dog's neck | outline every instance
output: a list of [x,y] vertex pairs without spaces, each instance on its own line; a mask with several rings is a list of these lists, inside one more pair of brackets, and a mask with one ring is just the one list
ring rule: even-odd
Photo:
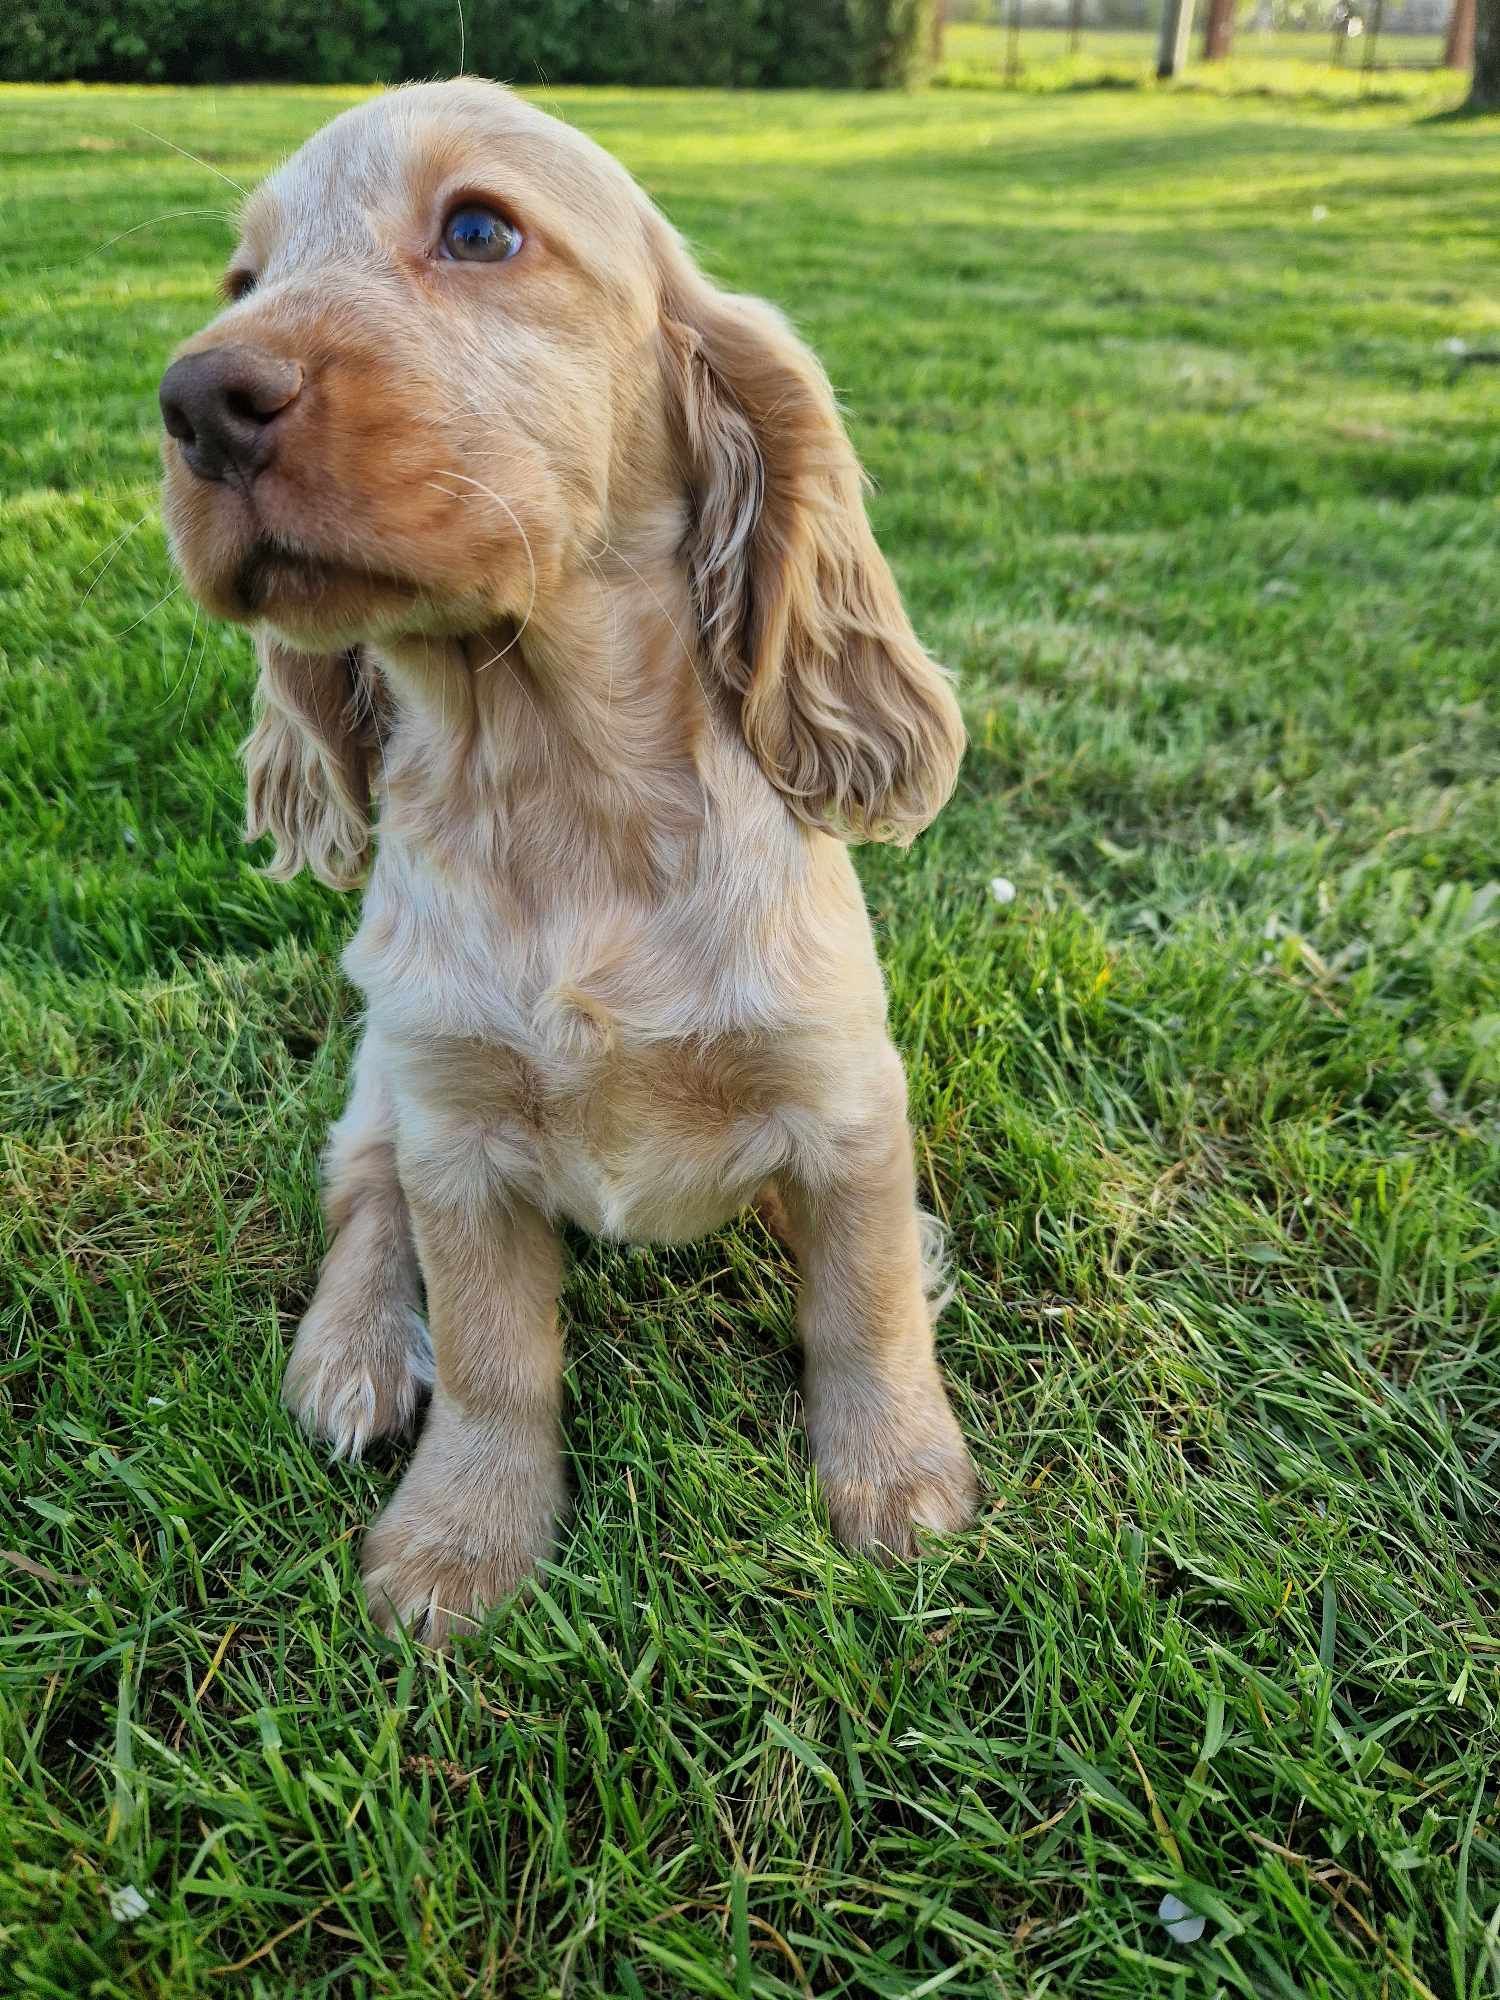
[[714,817],[735,809],[735,766],[746,762],[731,725],[706,685],[685,564],[676,550],[642,548],[627,556],[607,548],[534,606],[525,621],[457,640],[414,640],[376,650],[392,698],[393,724],[383,752],[381,835],[408,844],[446,869],[477,870],[489,879],[556,884],[560,865],[571,879],[593,882],[601,894],[664,895]]

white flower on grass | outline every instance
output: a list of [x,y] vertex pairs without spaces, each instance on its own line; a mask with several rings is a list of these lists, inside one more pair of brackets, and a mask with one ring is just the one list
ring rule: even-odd
[[1192,1910],[1175,1895],[1167,1893],[1159,1904],[1158,1915],[1175,1943],[1190,1944],[1200,1940],[1206,1927],[1206,1918]]
[[1312,221],[1319,224],[1328,218],[1329,210],[1327,206],[1320,203],[1313,206],[1311,212]]
[[124,1924],[136,1922],[149,1911],[147,1899],[134,1885],[124,1884],[111,1890],[109,1894],[109,1906],[111,1915],[115,1921]]
[[1469,343],[1460,336],[1451,336],[1440,342],[1440,350],[1458,359],[1464,356],[1469,352]]
[[989,890],[995,901],[1002,905],[1009,905],[1015,901],[1017,893],[1014,883],[1002,876],[996,876],[989,882]]

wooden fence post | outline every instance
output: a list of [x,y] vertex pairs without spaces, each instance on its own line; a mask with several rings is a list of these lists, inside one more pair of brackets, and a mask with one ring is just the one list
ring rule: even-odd
[[1157,77],[1164,80],[1174,78],[1182,74],[1186,67],[1191,33],[1194,0],[1165,0],[1158,52]]

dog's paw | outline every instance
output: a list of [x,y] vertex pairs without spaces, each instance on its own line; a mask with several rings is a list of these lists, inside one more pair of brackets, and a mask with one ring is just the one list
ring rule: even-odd
[[980,1487],[969,1455],[940,1384],[931,1397],[917,1399],[917,1408],[864,1423],[822,1427],[814,1449],[820,1484],[835,1535],[846,1548],[885,1561],[913,1558],[920,1552],[919,1533],[952,1534],[970,1525],[977,1508]]
[[845,1547],[881,1560],[913,1558],[919,1553],[918,1531],[940,1534],[958,1533],[974,1519],[979,1487],[967,1460],[961,1469],[942,1475],[918,1472],[822,1483],[834,1533]]
[[389,1633],[401,1628],[434,1648],[477,1629],[487,1612],[511,1596],[552,1548],[565,1500],[560,1454],[554,1445],[540,1452],[508,1450],[505,1438],[473,1429],[435,1408],[402,1486],[366,1535],[362,1555],[363,1582],[372,1619]]
[[421,1395],[433,1382],[433,1355],[425,1323],[414,1310],[400,1300],[372,1304],[369,1300],[338,1296],[326,1303],[317,1297],[298,1330],[283,1382],[282,1401],[309,1432],[328,1441],[334,1458],[358,1458],[373,1440],[410,1429]]

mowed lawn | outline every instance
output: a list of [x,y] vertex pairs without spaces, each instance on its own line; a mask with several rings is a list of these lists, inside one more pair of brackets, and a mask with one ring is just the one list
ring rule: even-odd
[[[1463,78],[1439,69],[1446,37],[1438,33],[1357,35],[1345,42],[1341,57],[1336,57],[1331,28],[1322,26],[1262,31],[1243,17],[1237,23],[1233,61],[1209,64],[1200,60],[1201,34],[1193,36],[1189,65],[1178,89],[1236,94],[1251,91],[1293,91],[1333,99],[1433,96],[1441,106],[1463,94]],[[1014,62],[1014,85],[1052,89],[1065,84],[1144,83],[1154,77],[1159,51],[1159,30],[1154,26],[1131,29],[1084,26],[1075,40],[1068,29],[1025,21],[1013,35],[1009,22],[1011,4],[1007,0],[1002,21],[992,5],[985,20],[950,21],[945,29],[938,74],[946,84],[990,84]]]
[[[356,1546],[403,1457],[330,1467],[279,1410],[278,1378],[320,1254],[314,1158],[346,1077],[355,1007],[335,964],[351,901],[263,880],[237,838],[250,654],[173,592],[156,509],[155,381],[169,348],[211,312],[235,197],[351,93],[0,91],[4,436],[0,449],[0,982],[6,1427],[0,1462],[0,1991],[52,1995],[1046,1996],[1486,1996],[1500,1990],[1498,1163],[1500,1159],[1500,431],[1500,123],[1433,121],[1415,107],[1117,92],[852,98],[544,92],[636,170],[719,276],[785,304],[825,356],[878,487],[872,509],[922,630],[961,675],[974,740],[955,803],[911,853],[865,856],[930,1201],[949,1221],[959,1286],[941,1342],[988,1489],[980,1524],[912,1567],[881,1573],[833,1545],[806,1465],[786,1261],[756,1225],[662,1255],[577,1240],[567,1297],[572,1525],[542,1588],[455,1661],[374,1636],[357,1591]],[[1170,1891],[1207,1918],[1198,1942],[1175,1943],[1156,1913]]]

